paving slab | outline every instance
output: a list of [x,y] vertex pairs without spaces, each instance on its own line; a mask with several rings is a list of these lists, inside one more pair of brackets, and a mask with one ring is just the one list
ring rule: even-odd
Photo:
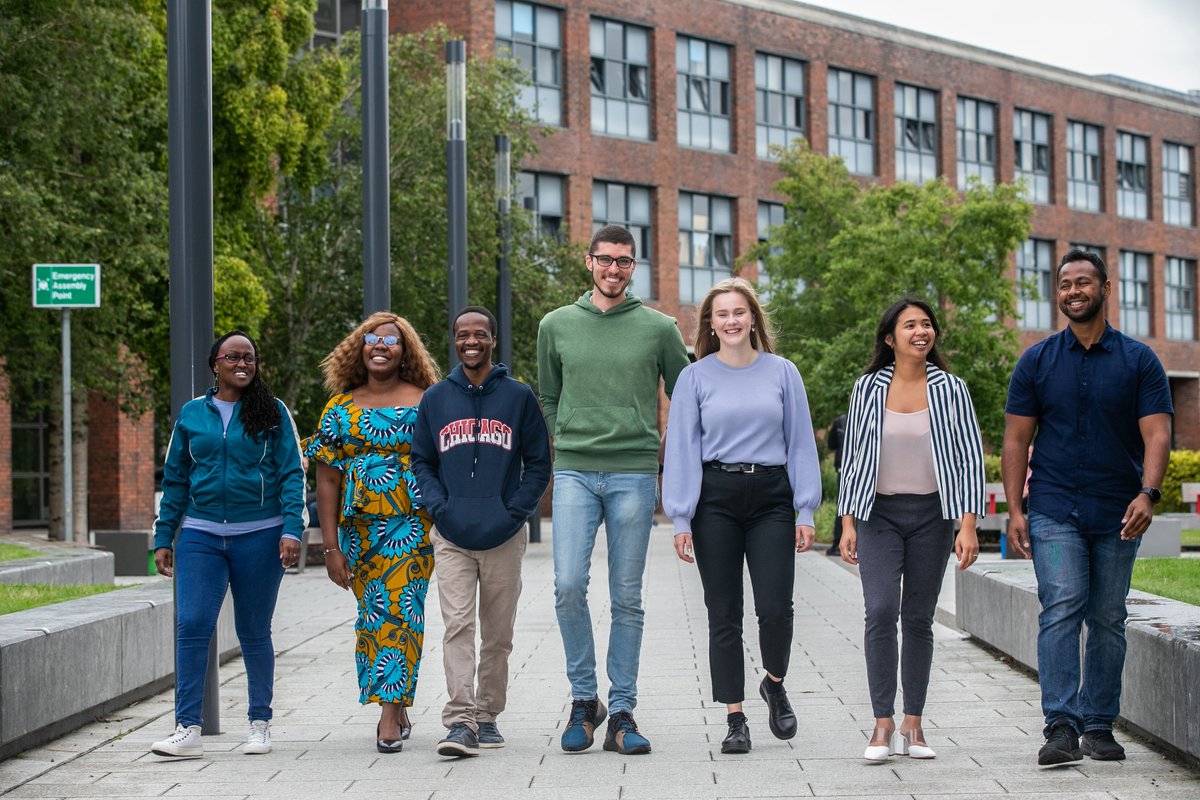
[[[296,798],[384,796],[394,800],[446,800],[496,795],[527,800],[604,800],[811,797],[898,799],[961,797],[1027,799],[1200,798],[1200,773],[1165,757],[1120,731],[1130,758],[1117,764],[1086,761],[1057,770],[1039,770],[1035,763],[1042,725],[1037,683],[943,625],[935,625],[935,657],[926,712],[926,734],[940,757],[928,763],[898,757],[883,765],[868,765],[860,758],[873,725],[862,650],[863,616],[861,588],[856,575],[820,553],[797,557],[795,640],[787,683],[801,731],[789,742],[771,738],[756,684],[763,678],[751,602],[746,612],[746,709],[755,749],[743,756],[723,756],[718,749],[725,732],[725,708],[711,699],[707,652],[707,617],[696,569],[675,559],[667,524],[654,529],[646,580],[646,623],[636,717],[655,749],[647,756],[623,756],[595,747],[579,755],[564,754],[557,744],[571,703],[554,608],[550,524],[543,525],[543,541],[527,550],[511,667],[509,709],[498,720],[509,745],[471,759],[443,759],[436,754],[445,692],[436,580],[431,588],[420,685],[410,715],[416,727],[402,754],[382,755],[373,748],[377,709],[358,706],[354,662],[354,598],[328,581],[320,567],[285,576],[273,630],[277,652],[272,754],[249,757],[239,753],[246,729],[245,673],[239,658],[221,667],[221,734],[205,737],[205,758],[173,762],[148,753],[149,745],[173,729],[173,693],[158,694],[40,748],[0,763],[0,794],[5,798]],[[603,666],[608,636],[607,579],[601,532],[589,591],[604,693],[608,690]]]

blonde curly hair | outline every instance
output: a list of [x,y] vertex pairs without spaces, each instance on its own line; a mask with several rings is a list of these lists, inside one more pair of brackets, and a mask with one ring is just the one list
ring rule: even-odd
[[321,362],[325,388],[332,393],[345,393],[365,384],[367,380],[367,372],[363,357],[364,335],[385,324],[394,324],[401,333],[402,358],[399,373],[400,379],[421,389],[426,389],[440,380],[440,371],[414,328],[407,320],[390,312],[382,311],[372,314],[334,348]]

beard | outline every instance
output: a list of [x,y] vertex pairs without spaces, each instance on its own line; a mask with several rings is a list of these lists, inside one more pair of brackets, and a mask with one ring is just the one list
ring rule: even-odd
[[1079,323],[1086,323],[1090,322],[1103,312],[1105,302],[1105,298],[1102,296],[1086,304],[1083,308],[1078,311],[1070,311],[1066,303],[1059,303],[1059,309],[1069,320]]

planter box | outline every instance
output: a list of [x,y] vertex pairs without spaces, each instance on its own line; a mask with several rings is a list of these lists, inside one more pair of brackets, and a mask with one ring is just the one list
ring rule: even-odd
[[82,548],[57,548],[53,551],[30,558],[0,562],[0,583],[21,584],[39,583],[53,585],[112,584],[114,575],[114,556],[111,552]]
[[150,568],[153,563],[153,532],[141,530],[132,531],[112,530],[92,530],[93,543],[98,547],[112,552],[115,557],[115,574],[123,576],[144,576],[155,572]]

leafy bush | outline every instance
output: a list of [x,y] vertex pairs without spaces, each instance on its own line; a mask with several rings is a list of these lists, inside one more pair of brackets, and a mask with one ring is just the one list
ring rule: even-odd
[[986,454],[984,457],[985,480],[990,483],[997,483],[1002,482],[1001,462],[1001,458],[999,454]]
[[1181,483],[1200,482],[1200,451],[1192,450],[1175,450],[1170,453],[1169,463],[1163,482],[1162,489],[1163,497],[1158,510],[1169,512],[1185,512],[1191,510],[1190,506],[1182,502]]

